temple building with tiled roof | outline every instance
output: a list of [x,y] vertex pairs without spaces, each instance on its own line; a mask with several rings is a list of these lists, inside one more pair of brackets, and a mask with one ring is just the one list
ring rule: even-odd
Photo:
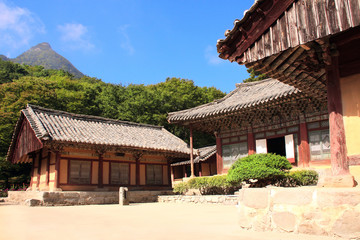
[[168,114],[168,122],[184,126],[191,129],[216,134],[216,164],[217,174],[224,174],[238,158],[255,153],[263,153],[270,152],[285,156],[294,166],[305,167],[316,165],[329,165],[330,152],[329,143],[329,126],[326,101],[305,94],[298,89],[275,79],[271,78],[255,82],[236,84],[236,89],[231,92],[221,99],[189,109]]
[[356,186],[356,180],[360,181],[359,171],[360,167],[360,97],[360,0],[354,0],[256,0],[252,7],[246,12],[241,20],[235,20],[233,29],[225,31],[225,39],[218,40],[217,49],[220,58],[243,64],[249,68],[297,88],[303,93],[318,99],[327,103],[327,114],[329,119],[331,158],[331,171],[325,178],[323,186],[350,187]]
[[25,162],[33,162],[33,167],[30,188],[34,190],[74,190],[78,191],[85,190],[118,190],[118,186],[126,186],[132,189],[167,189],[171,188],[170,165],[174,159],[187,159],[190,151],[186,143],[162,127],[116,120],[99,117],[76,114],[44,108],[33,105],[29,105],[21,111],[7,156],[8,160],[14,163]]

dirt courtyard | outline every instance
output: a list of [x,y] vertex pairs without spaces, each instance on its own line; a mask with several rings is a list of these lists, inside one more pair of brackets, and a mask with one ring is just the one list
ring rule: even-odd
[[52,207],[31,207],[0,204],[0,239],[8,240],[19,239],[23,240],[54,239],[75,240],[120,239],[154,240],[169,239],[173,240],[180,239],[204,239],[208,240],[217,239],[233,240],[233,239],[256,240],[272,239],[281,240],[306,240],[333,239],[335,238],[304,235],[299,235],[284,233],[242,231],[239,227],[237,221],[237,206],[157,203],[148,203],[146,204],[132,204],[128,206],[110,205],[103,205]]

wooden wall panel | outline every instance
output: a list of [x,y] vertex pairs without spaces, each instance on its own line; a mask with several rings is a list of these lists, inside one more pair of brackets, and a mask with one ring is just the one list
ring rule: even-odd
[[109,184],[109,176],[110,174],[109,169],[110,165],[109,167],[109,162],[103,162],[103,184]]
[[130,164],[130,185],[136,185],[136,164]]
[[99,162],[97,161],[93,161],[92,164],[92,174],[91,183],[94,184],[98,184],[98,178]]
[[166,165],[164,166],[163,167],[163,185],[168,185],[169,183],[168,170],[168,166]]
[[140,185],[145,185],[146,183],[146,166],[145,164],[141,164],[140,167]]
[[62,159],[60,161],[60,184],[66,184],[68,179],[68,160]]

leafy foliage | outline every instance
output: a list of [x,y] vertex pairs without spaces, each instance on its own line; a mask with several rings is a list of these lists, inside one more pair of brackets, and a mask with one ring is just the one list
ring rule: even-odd
[[190,189],[198,189],[202,195],[216,195],[221,194],[219,195],[228,194],[233,194],[235,190],[235,187],[227,181],[227,176],[225,175],[218,175],[220,176],[202,177],[198,177],[190,179],[188,182],[179,183],[174,186],[174,192],[180,194],[184,194]]
[[[125,86],[105,83],[98,79],[84,76],[80,79],[74,79],[73,75],[61,70],[50,70],[40,66],[29,66],[0,60],[0,158],[5,158],[10,144],[14,128],[20,112],[28,103],[48,108],[83,114],[106,117],[116,119],[164,126],[168,130],[185,141],[189,141],[189,131],[178,126],[170,125],[166,120],[168,112],[176,111],[194,107],[223,97],[224,93],[213,87],[208,88],[195,86],[193,81],[179,78],[167,78],[165,82],[153,85],[132,85]],[[206,146],[215,143],[214,136],[193,132],[196,143],[194,147]]]
[[246,83],[258,81],[269,78],[266,76],[268,75],[262,74],[259,72],[258,72],[251,68],[248,68],[247,71],[250,75],[250,77],[244,80],[243,83]]
[[269,153],[267,154],[255,154],[239,159],[233,164],[229,170],[227,179],[231,184],[236,185],[240,185],[243,181],[247,182],[251,179],[257,180],[256,185],[259,186],[264,186],[275,183],[286,177],[287,170],[290,170],[292,167],[288,160],[285,157]]
[[318,180],[318,174],[316,171],[312,170],[295,170],[297,171],[292,171],[287,174],[285,179],[283,180],[281,184],[283,186],[290,187],[301,186],[316,185]]

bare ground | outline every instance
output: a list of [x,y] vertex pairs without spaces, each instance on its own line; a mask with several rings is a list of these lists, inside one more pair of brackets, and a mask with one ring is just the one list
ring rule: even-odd
[[335,238],[284,233],[244,231],[240,229],[237,220],[237,210],[235,206],[213,205],[180,204],[160,203],[132,204],[130,206],[108,205],[75,206],[67,207],[29,207],[0,203],[0,239],[15,240],[64,239],[69,240],[74,239],[79,240],[84,239],[88,240],[103,239],[109,240],[116,239],[158,240],[165,239],[204,239],[208,240],[217,239],[233,240],[233,239],[256,240],[272,239],[281,240],[329,240]]

